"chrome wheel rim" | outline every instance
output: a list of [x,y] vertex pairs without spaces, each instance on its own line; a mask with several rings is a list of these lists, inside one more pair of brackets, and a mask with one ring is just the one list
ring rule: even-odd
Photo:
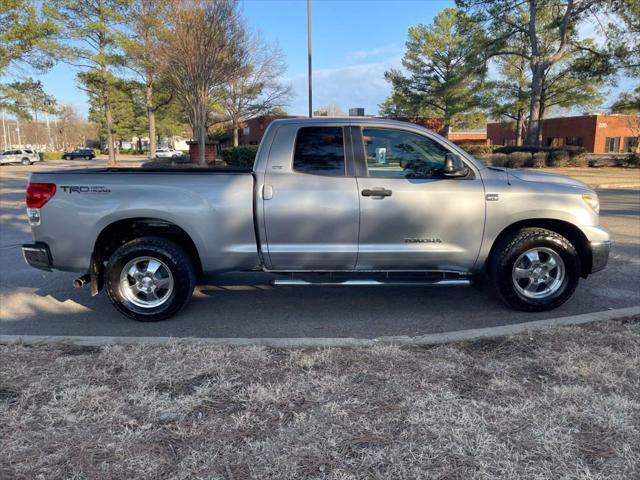
[[512,276],[513,283],[517,291],[526,298],[535,299],[541,299],[556,294],[563,284],[565,276],[565,266],[561,256],[555,251],[549,248],[543,247],[535,247],[521,254],[513,265]]
[[174,282],[172,273],[165,263],[156,258],[145,256],[135,258],[127,263],[121,272],[119,285],[122,296],[135,305],[139,307],[148,309],[160,306],[166,302],[172,294],[174,287]]

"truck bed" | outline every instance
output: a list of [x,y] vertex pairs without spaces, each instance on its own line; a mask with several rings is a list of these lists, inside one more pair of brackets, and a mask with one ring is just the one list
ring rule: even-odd
[[62,270],[87,272],[96,240],[103,230],[116,222],[144,219],[165,222],[177,226],[189,235],[201,256],[202,270],[211,272],[254,268],[259,262],[254,225],[254,178],[251,170],[223,167],[207,168],[103,168],[36,172],[31,175],[30,183],[52,183],[56,185],[56,194],[41,208],[41,224],[32,226],[34,240],[46,243],[50,248],[53,267]]

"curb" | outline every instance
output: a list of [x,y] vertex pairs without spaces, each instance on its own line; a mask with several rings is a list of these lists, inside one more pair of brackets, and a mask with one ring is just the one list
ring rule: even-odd
[[614,183],[610,184],[604,184],[591,186],[591,188],[598,189],[633,189],[640,188],[640,183],[638,184],[619,184]]
[[405,336],[386,336],[373,339],[347,338],[315,338],[311,337],[293,338],[234,338],[124,337],[96,336],[51,336],[29,335],[0,335],[0,344],[44,345],[57,344],[71,344],[85,346],[130,345],[157,345],[176,344],[199,345],[256,346],[265,346],[277,348],[316,347],[358,347],[380,345],[433,345],[511,335],[565,326],[576,325],[631,316],[640,315],[640,305],[625,308],[589,313],[580,315],[548,319],[509,325],[422,335],[413,337]]

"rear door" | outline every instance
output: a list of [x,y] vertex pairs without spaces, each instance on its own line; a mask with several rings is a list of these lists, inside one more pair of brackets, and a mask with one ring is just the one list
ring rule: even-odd
[[268,257],[265,261],[270,270],[299,270],[304,271],[351,270],[355,268],[358,244],[359,199],[356,180],[349,167],[351,159],[351,150],[348,146],[349,128],[339,124],[302,124],[288,123],[279,127],[270,149],[264,185],[261,192]]
[[364,173],[357,178],[361,204],[359,246],[357,270],[442,270],[465,271],[471,268],[475,262],[481,245],[485,216],[484,186],[478,173],[470,164],[471,174],[463,180],[443,177],[445,154],[450,152],[447,146],[435,137],[397,128],[364,126],[361,139],[354,138],[354,151],[358,152],[357,160],[365,164]]

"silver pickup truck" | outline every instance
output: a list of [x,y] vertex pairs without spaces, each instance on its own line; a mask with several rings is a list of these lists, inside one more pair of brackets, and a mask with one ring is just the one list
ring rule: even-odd
[[488,167],[439,135],[413,124],[378,119],[336,118],[276,120],[267,128],[252,170],[219,169],[91,169],[32,173],[27,190],[27,211],[35,243],[22,246],[25,259],[33,267],[83,273],[74,283],[77,287],[90,283],[94,296],[104,287],[112,303],[124,315],[143,322],[169,318],[187,303],[200,276],[217,272],[261,270],[274,273],[275,285],[491,285],[500,298],[517,310],[540,311],[555,308],[572,296],[579,279],[605,267],[610,249],[610,234],[600,225],[597,193],[578,181],[558,175]]

